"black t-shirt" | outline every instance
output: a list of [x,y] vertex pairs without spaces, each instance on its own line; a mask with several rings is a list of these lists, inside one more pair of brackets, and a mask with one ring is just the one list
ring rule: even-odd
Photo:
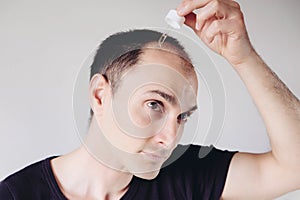
[[[158,176],[152,180],[146,180],[138,178],[134,176],[130,183],[129,189],[120,200],[161,200],[181,200],[190,199],[201,200],[215,200],[220,199],[224,186],[229,166],[231,159],[235,152],[224,151],[216,149],[212,146],[208,147],[204,147],[193,145],[186,146],[182,145],[178,145],[169,160],[166,161]],[[59,188],[50,165],[50,160],[55,157],[51,157],[33,164],[9,176],[0,183],[0,200],[20,199],[41,200],[64,200],[66,199]]]

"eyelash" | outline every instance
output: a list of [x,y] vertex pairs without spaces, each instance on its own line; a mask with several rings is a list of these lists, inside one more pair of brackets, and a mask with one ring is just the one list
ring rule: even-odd
[[[151,101],[147,103],[147,105],[148,107],[156,112],[163,113],[164,111],[164,107],[162,102],[155,100],[157,101]],[[178,123],[186,123],[190,117],[191,115],[191,113],[183,113],[181,114],[177,117]],[[151,106],[154,106],[150,104],[154,104],[153,103],[159,107],[156,107],[160,109],[158,110],[154,110],[156,109]]]
[[188,120],[190,116],[190,113],[182,113],[184,114],[180,114],[177,118],[178,122],[181,123],[186,123]]
[[[157,101],[151,101],[146,104],[149,108],[156,112],[158,112],[163,113],[164,111],[164,107],[162,102],[155,100]],[[152,107],[154,106],[150,104],[154,104],[153,103],[159,107],[156,107],[160,109],[158,110],[154,110],[156,109]]]

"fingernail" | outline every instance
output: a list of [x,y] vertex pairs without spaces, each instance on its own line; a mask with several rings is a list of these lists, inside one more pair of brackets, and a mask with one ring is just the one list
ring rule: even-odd
[[188,5],[181,5],[178,10],[178,13],[181,15],[185,14],[185,13],[188,9]]

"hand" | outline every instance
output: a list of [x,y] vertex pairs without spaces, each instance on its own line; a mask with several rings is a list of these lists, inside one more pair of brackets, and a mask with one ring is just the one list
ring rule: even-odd
[[[195,32],[209,48],[226,58],[234,67],[244,62],[254,50],[249,40],[249,39],[244,22],[243,16],[238,3],[232,0],[185,0],[178,6],[177,11],[180,16],[185,16],[186,19],[185,24],[193,29]],[[193,12],[196,8],[198,10],[197,15]]]

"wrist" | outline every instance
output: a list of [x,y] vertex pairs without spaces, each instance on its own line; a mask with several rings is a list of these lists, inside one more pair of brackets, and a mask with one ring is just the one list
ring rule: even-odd
[[237,63],[231,63],[231,64],[236,71],[238,71],[242,70],[246,68],[253,67],[263,64],[264,62],[261,57],[257,54],[257,52],[253,49],[246,58]]

